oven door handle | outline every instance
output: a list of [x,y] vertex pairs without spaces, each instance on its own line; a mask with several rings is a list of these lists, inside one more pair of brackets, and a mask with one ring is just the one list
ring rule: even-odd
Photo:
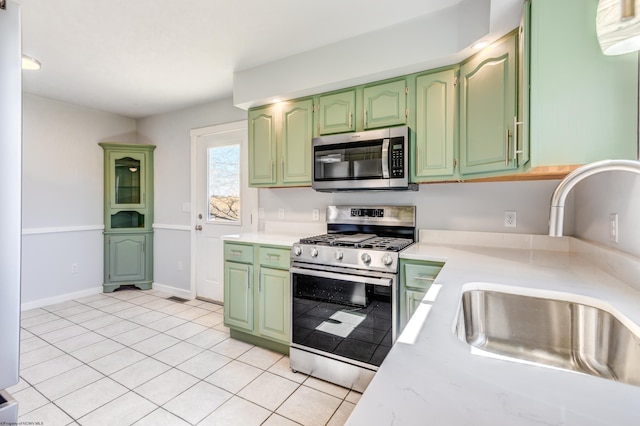
[[384,286],[388,287],[392,286],[392,278],[377,278],[354,275],[305,269],[296,267],[290,267],[289,272],[292,274],[297,274],[339,280],[356,282],[360,283]]

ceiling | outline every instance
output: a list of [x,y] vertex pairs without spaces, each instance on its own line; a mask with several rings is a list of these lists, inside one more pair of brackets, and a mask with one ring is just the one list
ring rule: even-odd
[[[13,0],[21,5],[23,53],[36,58],[42,63],[41,71],[23,71],[23,91],[29,93],[136,118],[172,111],[229,97],[233,91],[233,73],[272,62],[432,13],[466,0],[322,0],[313,2],[301,0],[191,0],[187,1],[151,0],[67,0],[61,1]],[[521,4],[522,0],[491,0],[492,6],[497,3]]]

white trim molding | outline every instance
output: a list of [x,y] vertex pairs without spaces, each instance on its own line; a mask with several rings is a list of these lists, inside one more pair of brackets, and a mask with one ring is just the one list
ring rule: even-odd
[[189,225],[179,225],[163,224],[159,224],[155,223],[152,225],[153,229],[173,230],[182,231],[191,231],[191,226]]
[[99,231],[104,231],[104,225],[86,225],[82,226],[59,227],[37,228],[22,228],[22,235],[31,235],[42,234],[59,233],[76,232]]
[[154,281],[152,285],[153,290],[157,290],[185,299],[191,300],[195,298],[195,296],[191,291],[187,290],[181,289],[167,285],[158,283]]
[[103,287],[101,284],[100,286],[94,287],[76,292],[63,294],[56,296],[37,300],[21,304],[21,311],[25,311],[59,303],[65,302],[71,300],[102,293],[103,291]]

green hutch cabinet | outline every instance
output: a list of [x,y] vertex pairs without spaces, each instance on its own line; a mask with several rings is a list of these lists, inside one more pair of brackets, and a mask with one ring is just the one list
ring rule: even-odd
[[98,143],[104,150],[104,292],[112,292],[123,285],[133,285],[141,289],[151,289],[153,278],[153,156],[154,145],[138,145],[114,143]]

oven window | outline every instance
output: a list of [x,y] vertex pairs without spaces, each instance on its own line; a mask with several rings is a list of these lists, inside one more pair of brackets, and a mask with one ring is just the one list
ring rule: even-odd
[[379,179],[383,177],[382,164],[382,153],[383,139],[364,143],[352,144],[339,144],[328,146],[317,146],[314,150],[314,175],[316,181],[371,179]]
[[293,308],[292,329],[292,341],[297,344],[373,365],[379,366],[391,348],[392,344],[392,288],[388,287],[297,274],[292,274]]

